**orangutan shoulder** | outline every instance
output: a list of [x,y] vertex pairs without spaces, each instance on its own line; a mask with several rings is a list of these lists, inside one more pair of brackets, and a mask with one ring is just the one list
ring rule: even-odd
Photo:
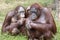
[[8,16],[10,17],[14,15],[15,14],[14,10],[12,10],[8,12],[7,15]]
[[51,11],[47,8],[45,6],[43,9],[43,12],[48,13]]

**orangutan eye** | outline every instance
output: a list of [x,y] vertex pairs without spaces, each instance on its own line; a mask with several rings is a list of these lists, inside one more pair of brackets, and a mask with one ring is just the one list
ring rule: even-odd
[[18,13],[19,17],[25,17],[25,11],[21,11]]
[[33,13],[37,13],[37,10],[35,8],[31,8],[30,12]]
[[37,11],[33,10],[31,11],[29,12],[31,13],[37,13]]
[[20,11],[20,13],[25,13],[25,11]]
[[21,11],[17,14],[21,15],[25,14],[25,11]]
[[25,13],[25,9],[22,7],[20,7],[18,11],[19,14],[24,13]]
[[30,12],[32,13],[36,13],[38,12],[32,11]]

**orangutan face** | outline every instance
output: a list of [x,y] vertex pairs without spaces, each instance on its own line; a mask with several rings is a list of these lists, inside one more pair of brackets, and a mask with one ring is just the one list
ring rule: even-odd
[[29,18],[33,20],[37,18],[37,9],[33,7],[29,10],[29,13],[30,17]]
[[20,17],[24,18],[25,16],[25,9],[23,7],[19,7],[18,12],[19,17]]

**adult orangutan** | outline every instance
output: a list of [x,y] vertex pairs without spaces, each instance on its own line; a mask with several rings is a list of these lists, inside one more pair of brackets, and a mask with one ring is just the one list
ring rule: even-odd
[[55,22],[52,16],[50,11],[46,8],[45,8],[40,5],[36,3],[34,4],[32,4],[30,8],[31,9],[27,9],[27,12],[29,15],[26,21],[26,27],[28,31],[27,30],[28,37],[29,35],[29,40],[33,40],[36,39],[40,40],[39,37],[41,37],[43,35],[44,40],[51,40],[51,36],[52,37],[54,33],[55,35],[57,31]]
[[[6,16],[4,22],[2,26],[2,31],[3,33],[7,31],[8,28],[9,32],[11,32],[17,34],[19,31],[24,34],[25,30],[24,25],[24,20],[23,20],[25,17],[25,12],[26,12],[24,7],[22,6],[17,6],[14,10],[10,11]],[[11,29],[11,30],[10,31],[10,29]]]

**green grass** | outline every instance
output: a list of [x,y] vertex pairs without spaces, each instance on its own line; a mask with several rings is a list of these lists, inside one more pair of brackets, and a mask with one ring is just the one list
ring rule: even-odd
[[0,34],[0,40],[27,40],[26,36],[21,35],[13,36],[5,34],[4,35]]
[[[13,9],[18,5],[23,5],[21,6],[27,7],[32,4],[34,3],[38,3],[43,5],[44,6],[48,6],[46,5],[52,4],[53,0],[37,0],[39,1],[35,0],[24,0],[26,1],[22,0],[0,0],[0,22],[4,23],[3,22],[5,17],[8,12]],[[1,26],[0,29],[0,40],[27,40],[26,36],[21,35],[13,36],[7,34],[3,34],[2,36],[1,31]],[[58,21],[56,21],[57,29],[57,33],[54,37],[53,40],[60,40],[60,24],[59,26],[60,22]],[[54,10],[53,13],[55,13]],[[53,15],[54,17],[54,14]]]
[[60,22],[58,21],[56,21],[57,31],[57,32],[53,40],[60,40]]

